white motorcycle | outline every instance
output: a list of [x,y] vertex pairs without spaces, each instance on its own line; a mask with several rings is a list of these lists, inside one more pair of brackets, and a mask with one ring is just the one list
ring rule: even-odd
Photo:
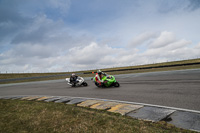
[[76,81],[77,82],[73,84],[71,83],[70,82],[70,78],[66,78],[66,80],[71,87],[82,86],[88,86],[88,85],[84,80],[82,77],[78,77]]

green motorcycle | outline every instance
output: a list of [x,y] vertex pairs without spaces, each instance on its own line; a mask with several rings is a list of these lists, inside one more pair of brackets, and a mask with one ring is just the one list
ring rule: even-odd
[[101,86],[100,86],[98,82],[97,83],[95,77],[91,79],[96,83],[94,84],[98,87],[104,87],[102,88],[107,87],[119,87],[120,85],[116,80],[114,76],[110,75],[106,75],[108,76],[103,76],[102,79],[103,82]]

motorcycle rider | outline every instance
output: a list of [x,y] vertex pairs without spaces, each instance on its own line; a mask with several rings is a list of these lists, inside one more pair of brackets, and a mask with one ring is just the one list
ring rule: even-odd
[[95,79],[96,83],[95,84],[99,85],[97,86],[102,86],[103,80],[102,82],[102,77],[106,75],[107,74],[101,71],[102,70],[98,70],[95,76]]
[[78,81],[77,82],[78,76],[74,74],[76,73],[72,73],[72,76],[70,78],[70,84],[71,82],[72,86],[76,86],[75,85]]

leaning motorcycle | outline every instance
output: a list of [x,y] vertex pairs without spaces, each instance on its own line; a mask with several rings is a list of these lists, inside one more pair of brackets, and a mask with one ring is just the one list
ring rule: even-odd
[[97,87],[103,87],[101,88],[110,87],[119,87],[120,85],[116,80],[114,76],[110,75],[109,75],[102,77],[102,80],[103,82],[101,86],[100,86],[98,82],[97,83],[95,77],[93,78],[92,79]]
[[78,77],[75,83],[74,84],[70,83],[70,78],[66,78],[67,83],[72,87],[83,86],[88,86],[88,85],[84,80],[82,77]]

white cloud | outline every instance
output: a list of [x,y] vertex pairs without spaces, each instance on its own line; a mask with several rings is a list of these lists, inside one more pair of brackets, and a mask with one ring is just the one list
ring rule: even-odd
[[[200,56],[200,45],[198,44],[191,48],[189,44],[192,42],[182,39],[178,40],[165,46],[157,48],[150,48],[145,50],[144,52],[140,53],[138,49],[114,48],[107,45],[99,44],[95,42],[88,43],[87,45],[82,46],[78,46],[68,49],[61,49],[53,45],[49,45],[47,46],[38,44],[36,45],[21,45],[23,44],[18,45],[13,49],[6,52],[0,54],[1,71],[18,72],[43,72],[64,71],[87,70],[92,69],[103,68],[124,66],[135,65],[160,62],[163,61],[167,61],[181,59],[185,59],[192,58]],[[66,53],[64,54],[59,54],[61,52]],[[53,50],[56,53],[52,53]],[[158,36],[155,40],[159,38]]]
[[135,47],[139,45],[141,45],[146,42],[149,41],[154,38],[158,36],[158,33],[154,32],[144,32],[144,33],[137,35],[139,36],[134,37],[132,41],[128,44],[128,47]]
[[82,47],[75,47],[69,50],[69,56],[70,62],[77,64],[83,64],[88,65],[95,64],[99,62],[103,62],[102,59],[103,58],[110,55],[114,55],[115,53],[119,51],[120,50],[107,46],[109,45],[98,45],[97,43],[93,42],[92,43],[86,46]]
[[196,49],[200,49],[200,43],[198,43],[195,47]]
[[60,1],[56,0],[47,0],[49,1],[45,3],[48,4],[48,3],[53,7],[60,9],[60,10],[62,14],[66,14],[68,11],[70,7],[71,1],[72,0],[58,0]]
[[69,38],[69,36],[67,32],[66,33],[67,28],[62,28],[66,26],[64,24],[62,21],[54,21],[50,19],[48,19],[45,15],[41,15],[36,17],[33,19],[33,22],[29,23],[26,27],[18,32],[18,33],[13,39],[11,43],[13,44],[28,43],[34,44],[36,43],[40,43],[44,45],[47,44],[52,43],[50,44],[57,42],[57,44],[59,40],[63,40],[65,36],[65,38]]
[[179,0],[175,2],[169,1],[137,1],[117,2],[113,0],[106,3],[102,1],[98,1],[87,3],[76,2],[69,0],[31,0],[27,2],[26,0],[12,0],[14,1],[0,0],[0,71],[14,71],[18,72],[27,71],[57,71],[80,70],[84,69],[119,66],[123,66],[141,64],[178,59],[199,57],[200,53],[199,34],[199,2],[185,1]]
[[166,31],[165,31],[163,32],[162,32],[158,38],[157,38],[151,43],[149,47],[153,48],[157,48],[165,46],[170,44],[171,43],[176,41],[176,38],[174,33]]

